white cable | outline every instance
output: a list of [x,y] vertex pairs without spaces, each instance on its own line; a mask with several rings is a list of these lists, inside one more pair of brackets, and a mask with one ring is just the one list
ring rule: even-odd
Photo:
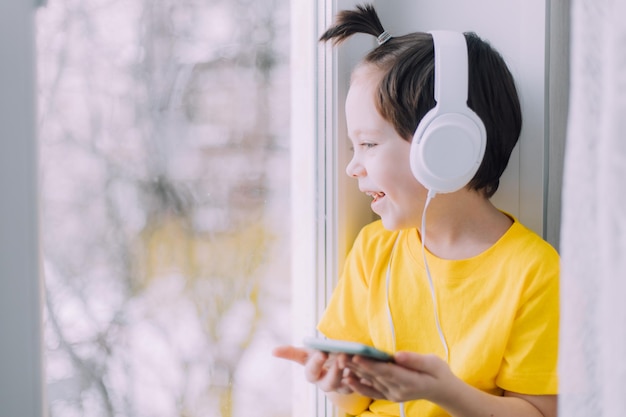
[[449,361],[449,348],[442,330],[439,317],[437,300],[434,285],[428,264],[427,259],[425,246],[426,236],[426,215],[427,209],[431,201],[435,197],[436,193],[430,189],[424,206],[422,217],[421,237],[422,245],[422,251],[425,268],[430,288],[434,311],[435,319],[437,330],[445,352],[446,361]]
[[[395,328],[392,317],[391,312],[389,292],[390,283],[391,279],[391,267],[393,256],[401,234],[401,230],[397,236],[393,245],[390,257],[386,274],[386,289],[387,309],[387,313],[391,331],[393,346],[393,351],[395,352],[397,348],[396,343]],[[399,403],[400,413],[400,417],[406,417],[404,406],[403,402]]]
[[396,349],[396,343],[395,328],[393,324],[393,318],[392,320],[391,310],[389,302],[390,300],[389,295],[389,291],[391,271],[391,267],[393,256],[397,244],[400,237],[401,232],[398,232],[398,234],[393,245],[388,265],[386,276],[386,288],[387,308],[387,312],[391,330],[393,346],[394,353]]

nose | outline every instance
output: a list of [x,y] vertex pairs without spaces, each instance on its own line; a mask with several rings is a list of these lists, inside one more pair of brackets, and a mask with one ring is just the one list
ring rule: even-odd
[[351,177],[356,178],[364,176],[366,171],[362,164],[359,162],[355,153],[350,161],[346,167],[346,174]]

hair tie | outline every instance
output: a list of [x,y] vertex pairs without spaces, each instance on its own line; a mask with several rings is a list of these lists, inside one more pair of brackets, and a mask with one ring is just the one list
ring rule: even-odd
[[379,46],[382,45],[390,39],[391,39],[391,35],[386,31],[383,31],[377,38],[377,42]]

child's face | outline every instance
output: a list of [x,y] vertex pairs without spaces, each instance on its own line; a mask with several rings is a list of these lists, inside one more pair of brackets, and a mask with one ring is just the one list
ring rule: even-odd
[[346,114],[348,133],[354,149],[353,157],[346,169],[348,175],[358,179],[360,190],[374,198],[370,206],[381,218],[386,229],[393,230],[420,226],[422,209],[427,191],[415,178],[411,172],[409,160],[410,143],[399,136],[391,124],[382,118],[374,105],[375,89],[380,76],[379,72],[370,66],[361,66],[355,70],[346,101]]

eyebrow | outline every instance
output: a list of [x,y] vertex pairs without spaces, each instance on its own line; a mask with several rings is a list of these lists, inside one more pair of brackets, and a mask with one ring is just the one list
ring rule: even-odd
[[[371,135],[372,136],[382,136],[383,132],[382,130],[378,129],[358,129],[354,131],[354,137],[365,136]],[[352,134],[351,136],[348,132],[348,138],[353,139]]]

